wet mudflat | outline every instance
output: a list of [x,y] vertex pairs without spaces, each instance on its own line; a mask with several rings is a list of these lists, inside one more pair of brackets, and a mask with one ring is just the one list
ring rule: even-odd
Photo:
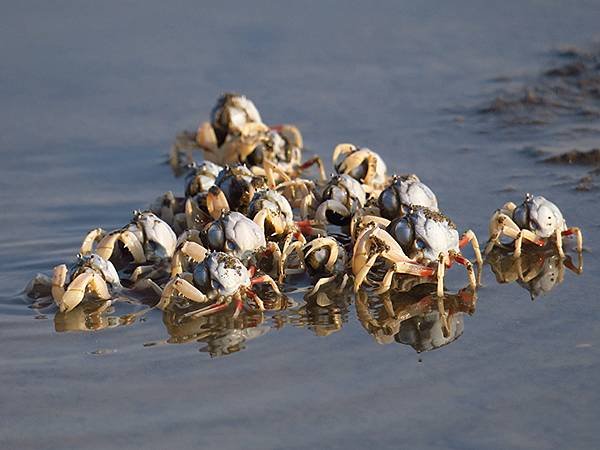
[[[599,147],[598,100],[589,81],[600,75],[593,61],[600,8],[592,1],[567,10],[562,4],[516,3],[506,6],[439,5],[430,7],[392,3],[377,10],[356,4],[342,10],[333,3],[312,8],[266,5],[251,8],[242,4],[229,11],[191,5],[176,11],[160,5],[89,7],[11,6],[3,15],[0,126],[1,177],[0,266],[0,383],[0,446],[8,448],[200,447],[205,448],[348,448],[413,446],[419,448],[597,448],[595,428],[599,412],[596,376],[600,367],[598,286],[598,192],[593,179],[588,191],[575,190],[589,168],[573,164],[542,164],[543,160],[572,150],[589,151]],[[184,189],[163,162],[176,133],[204,119],[217,94],[231,88],[253,97],[266,121],[285,120],[299,125],[309,148],[327,159],[336,143],[344,141],[370,146],[384,157],[393,172],[415,172],[438,193],[441,208],[463,229],[471,228],[485,241],[490,213],[507,201],[520,202],[525,192],[542,194],[559,205],[569,224],[584,229],[584,273],[578,276],[566,269],[563,282],[532,302],[529,291],[511,279],[504,264],[486,267],[473,314],[468,298],[451,298],[455,310],[465,309],[460,338],[438,350],[416,353],[407,334],[395,338],[363,325],[364,304],[351,297],[336,310],[305,308],[300,293],[290,294],[297,304],[288,312],[241,323],[202,323],[183,330],[156,310],[127,325],[120,318],[137,310],[135,305],[121,304],[104,321],[117,327],[94,332],[60,332],[83,324],[31,309],[20,291],[33,275],[72,258],[86,232],[98,225],[110,230],[128,222],[132,210],[143,207],[164,191]],[[462,272],[452,269],[448,282],[454,293],[465,285]],[[404,312],[411,299],[396,299],[392,307]],[[385,320],[385,311],[378,304],[374,316]],[[213,336],[211,330],[238,330]],[[90,318],[82,327],[99,328]]]

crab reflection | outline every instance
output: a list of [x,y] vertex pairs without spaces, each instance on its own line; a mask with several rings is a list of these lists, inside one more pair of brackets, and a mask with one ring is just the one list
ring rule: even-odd
[[[138,290],[124,289],[115,298],[108,300],[97,298],[90,298],[68,311],[60,311],[56,306],[50,295],[45,295],[45,281],[37,275],[27,288],[27,295],[32,302],[28,307],[43,315],[54,312],[54,324],[56,332],[95,331],[122,326],[131,325],[145,316],[159,300],[158,295],[151,289],[142,289]],[[41,280],[41,288],[37,289],[37,283]]]
[[376,298],[369,298],[365,292],[357,292],[356,303],[357,317],[364,328],[379,344],[388,344],[395,341],[413,347],[418,353],[433,350],[452,343],[462,335],[464,329],[463,320],[465,313],[471,315],[475,312],[477,298],[475,293],[469,289],[462,289],[457,294],[445,293],[443,297],[438,298],[436,284],[419,284],[408,291],[391,291]]
[[166,343],[177,344],[193,342],[202,343],[206,345],[199,350],[208,353],[213,357],[228,355],[244,349],[246,342],[266,334],[271,328],[265,324],[265,317],[263,313],[242,314],[235,318],[228,312],[220,312],[213,315],[196,317],[185,317],[181,311],[169,310],[163,312],[163,322],[170,336]]
[[496,278],[497,282],[502,284],[516,282],[529,292],[532,300],[539,296],[547,294],[564,280],[565,267],[578,275],[583,272],[583,262],[581,253],[578,254],[577,266],[569,255],[563,259],[555,248],[545,249],[530,249],[519,257],[515,258],[511,250],[496,248],[487,256],[486,261],[490,266]]

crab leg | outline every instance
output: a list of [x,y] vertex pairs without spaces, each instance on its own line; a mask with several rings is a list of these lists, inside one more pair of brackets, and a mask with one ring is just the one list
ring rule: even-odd
[[326,214],[327,211],[332,211],[337,213],[344,217],[349,217],[351,214],[347,207],[341,203],[335,200],[328,200],[320,204],[315,214],[315,219],[320,223],[324,224],[328,223],[328,220]]
[[338,275],[332,275],[332,276],[320,278],[315,284],[309,293],[309,295],[313,295],[317,293],[322,286],[326,284],[335,280],[337,276]]
[[432,268],[411,262],[395,262],[386,274],[379,288],[375,292],[379,294],[386,292],[390,290],[394,274],[398,273],[411,275],[421,277],[430,277],[435,273]]
[[274,172],[278,174],[285,182],[291,181],[290,176],[278,166],[278,165],[267,159],[263,159],[263,165],[269,188],[275,189],[277,185],[275,179]]
[[475,276],[473,267],[471,262],[467,259],[461,255],[454,253],[450,255],[451,260],[453,260],[465,267],[468,275],[470,284],[472,289],[476,289],[477,283]]
[[446,262],[445,254],[441,253],[438,258],[437,268],[436,273],[437,271],[437,294],[438,298],[443,297],[444,295],[444,281]]
[[318,166],[321,181],[327,181],[327,176],[326,176],[324,164],[321,158],[317,156],[312,158],[301,164],[298,168],[298,172],[300,173],[315,164]]
[[246,290],[246,295],[251,298],[255,301],[260,311],[264,311],[265,310],[264,303],[260,297],[253,290],[249,289]]
[[276,294],[281,294],[279,288],[276,283],[271,276],[265,274],[255,278],[251,279],[251,283],[252,285],[261,283],[265,283],[270,285],[273,290]]
[[114,250],[114,246],[119,239],[130,252],[133,258],[135,263],[142,263],[147,261],[141,244],[135,235],[131,232],[127,230],[120,230],[107,234],[99,243],[96,252],[99,256],[107,260],[109,260]]
[[222,190],[216,186],[212,186],[207,194],[207,199],[206,197],[208,211],[211,217],[215,220],[219,219],[222,213],[230,210],[228,202]]
[[69,285],[61,299],[57,302],[60,312],[68,312],[75,308],[84,298],[87,287],[90,286],[90,288],[96,295],[102,299],[107,300],[111,298],[106,283],[99,274],[97,274],[91,270],[86,270],[86,271],[77,276]]
[[479,270],[481,270],[482,264],[483,266],[483,261],[478,240],[475,234],[472,230],[467,230],[463,235],[459,243],[459,247],[462,248],[470,242],[472,245]]
[[97,228],[90,231],[85,237],[80,250],[81,254],[87,255],[93,252],[94,244],[103,239],[106,234],[102,228]]
[[311,254],[316,251],[322,248],[329,248],[329,257],[327,262],[325,265],[327,272],[332,272],[334,266],[336,262],[339,255],[339,250],[338,246],[336,242],[330,238],[316,238],[309,244],[309,248],[303,257],[307,258]]
[[[183,315],[184,318],[195,318],[213,314],[221,311],[225,309],[229,306],[228,303],[222,302],[224,303],[217,303],[200,309],[195,311],[192,311]],[[236,309],[237,312],[237,306]]]
[[62,264],[57,266],[53,268],[52,286],[51,290],[52,296],[56,303],[61,302],[65,292],[65,284],[68,271],[66,264]]
[[[209,122],[203,122],[199,127],[196,134],[196,143],[206,152],[216,155],[218,151],[217,137],[212,126]],[[210,159],[210,157],[206,159]]]
[[567,236],[575,234],[576,235],[577,243],[577,251],[581,253],[583,248],[582,244],[583,240],[582,235],[580,228],[576,227],[572,227],[562,232],[562,236]]

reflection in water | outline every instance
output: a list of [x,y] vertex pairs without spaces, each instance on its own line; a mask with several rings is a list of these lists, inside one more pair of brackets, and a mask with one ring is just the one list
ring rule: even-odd
[[519,257],[515,258],[512,251],[500,248],[494,249],[488,256],[486,260],[496,277],[497,282],[502,284],[516,282],[530,293],[532,300],[541,295],[546,294],[563,281],[565,267],[577,274],[583,273],[583,262],[581,253],[578,254],[578,262],[576,267],[569,255],[563,260],[555,248],[548,248],[540,249],[531,247]]
[[378,343],[387,344],[395,341],[403,344],[412,346],[417,352],[429,351],[451,343],[457,339],[463,332],[463,313],[474,314],[477,297],[475,293],[469,289],[464,289],[455,294],[445,293],[443,298],[436,297],[436,284],[421,284],[407,292],[391,291],[376,298],[370,298],[365,292],[361,292],[357,295],[356,302],[357,317],[367,332],[373,336]]
[[[446,293],[439,299],[436,293],[436,284],[429,279],[410,277],[397,277],[393,289],[381,295],[363,289],[354,295],[349,282],[342,291],[337,283],[325,283],[314,293],[311,285],[279,295],[262,293],[265,306],[265,312],[253,310],[243,311],[235,318],[232,313],[233,305],[223,311],[207,316],[197,316],[190,314],[197,306],[184,301],[174,302],[162,312],[156,308],[160,296],[152,289],[140,290],[122,289],[117,298],[110,300],[90,299],[69,312],[58,312],[48,292],[34,286],[47,286],[47,280],[38,276],[29,285],[31,308],[42,314],[55,313],[54,320],[56,332],[79,331],[94,331],[133,324],[149,314],[160,313],[169,337],[165,341],[149,343],[144,345],[200,343],[199,350],[213,357],[228,355],[245,349],[248,342],[264,335],[273,329],[281,329],[287,325],[308,330],[319,336],[328,336],[341,330],[349,319],[351,306],[354,301],[357,318],[365,330],[380,344],[399,343],[411,346],[419,353],[443,347],[457,340],[464,332],[464,314],[474,315],[477,299],[476,293],[468,287],[454,293]],[[486,259],[499,283],[517,283],[530,292],[532,298],[548,293],[564,280],[564,267],[578,274],[582,272],[583,262],[579,256],[576,266],[570,257],[561,259],[555,249],[529,247],[519,258],[515,258],[510,250],[495,248]]]

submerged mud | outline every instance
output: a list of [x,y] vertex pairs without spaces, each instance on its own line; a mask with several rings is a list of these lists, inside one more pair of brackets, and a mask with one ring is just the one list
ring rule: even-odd
[[[550,124],[565,117],[579,122],[586,121],[600,117],[600,45],[588,51],[575,48],[564,49],[556,52],[557,61],[540,75],[531,80],[527,80],[519,89],[502,91],[489,103],[478,110],[479,114],[497,117],[506,126],[539,125]],[[510,77],[501,80],[512,81]]]

